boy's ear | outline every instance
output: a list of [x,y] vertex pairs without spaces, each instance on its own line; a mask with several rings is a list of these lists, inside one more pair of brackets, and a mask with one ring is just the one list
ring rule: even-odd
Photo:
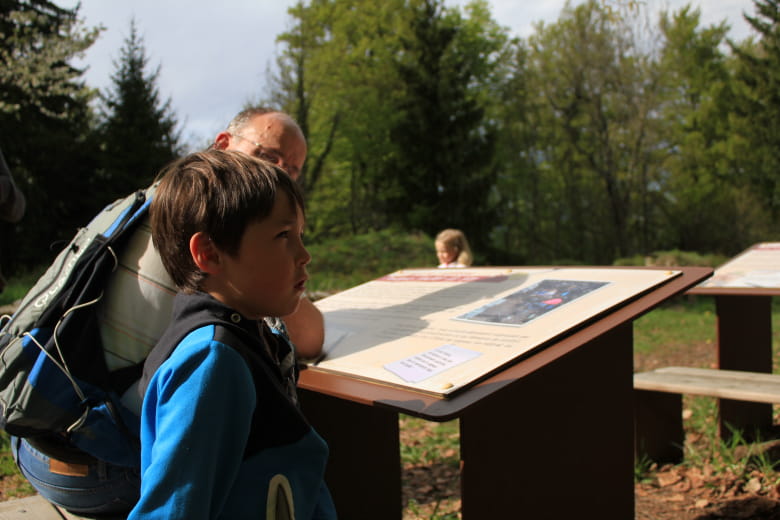
[[209,274],[214,274],[220,270],[221,264],[220,252],[215,245],[209,236],[202,232],[197,232],[190,238],[189,247],[192,259],[199,270]]

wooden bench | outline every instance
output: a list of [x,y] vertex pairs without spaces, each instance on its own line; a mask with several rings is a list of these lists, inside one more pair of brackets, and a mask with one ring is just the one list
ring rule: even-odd
[[780,375],[742,371],[680,367],[666,367],[651,371],[634,374],[635,404],[635,450],[638,458],[646,457],[657,462],[680,462],[683,457],[684,434],[682,422],[682,394],[708,396],[737,401],[768,403],[780,403]]

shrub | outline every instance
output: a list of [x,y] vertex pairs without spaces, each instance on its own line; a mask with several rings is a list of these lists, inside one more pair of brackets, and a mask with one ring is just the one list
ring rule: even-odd
[[729,258],[722,255],[714,254],[702,254],[677,250],[671,250],[669,251],[660,251],[654,252],[648,255],[637,255],[630,257],[621,258],[614,261],[613,265],[618,266],[660,266],[664,267],[681,266],[691,266],[716,267],[726,262]]
[[433,239],[422,233],[405,234],[390,230],[381,231],[330,240],[307,246],[312,258],[309,270],[311,277],[308,288],[313,292],[342,290],[401,269],[417,267],[435,267],[437,263]]

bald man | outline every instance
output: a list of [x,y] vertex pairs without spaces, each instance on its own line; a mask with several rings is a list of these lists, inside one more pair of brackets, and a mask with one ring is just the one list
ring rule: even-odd
[[[225,131],[221,132],[216,136],[213,147],[226,150],[236,150],[272,162],[287,172],[294,180],[298,180],[307,154],[307,146],[302,131],[292,118],[286,114],[261,108],[252,108],[243,111],[236,116]],[[316,357],[321,351],[324,338],[324,328],[322,315],[309,299],[304,297],[295,313],[283,318],[298,355],[306,359]]]
[[[120,266],[110,280],[98,313],[101,325],[101,337],[108,369],[112,372],[142,362],[168,324],[173,296],[176,290],[151,243],[151,230],[147,221],[140,226],[119,256]],[[306,157],[307,147],[303,134],[297,124],[286,114],[264,108],[249,108],[240,112],[216,138],[211,146],[219,149],[240,151],[276,164],[287,172],[294,179],[298,179]],[[323,316],[309,299],[304,297],[295,313],[283,318],[298,356],[305,359],[317,357],[321,352],[324,336]],[[125,396],[128,407],[140,409],[140,401],[132,403],[128,400],[139,400],[140,396],[131,391]]]

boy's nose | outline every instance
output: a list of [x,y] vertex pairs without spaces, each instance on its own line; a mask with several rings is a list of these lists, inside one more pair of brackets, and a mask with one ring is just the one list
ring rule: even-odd
[[300,263],[301,261],[302,265],[308,265],[311,261],[312,258],[305,246],[301,245]]

